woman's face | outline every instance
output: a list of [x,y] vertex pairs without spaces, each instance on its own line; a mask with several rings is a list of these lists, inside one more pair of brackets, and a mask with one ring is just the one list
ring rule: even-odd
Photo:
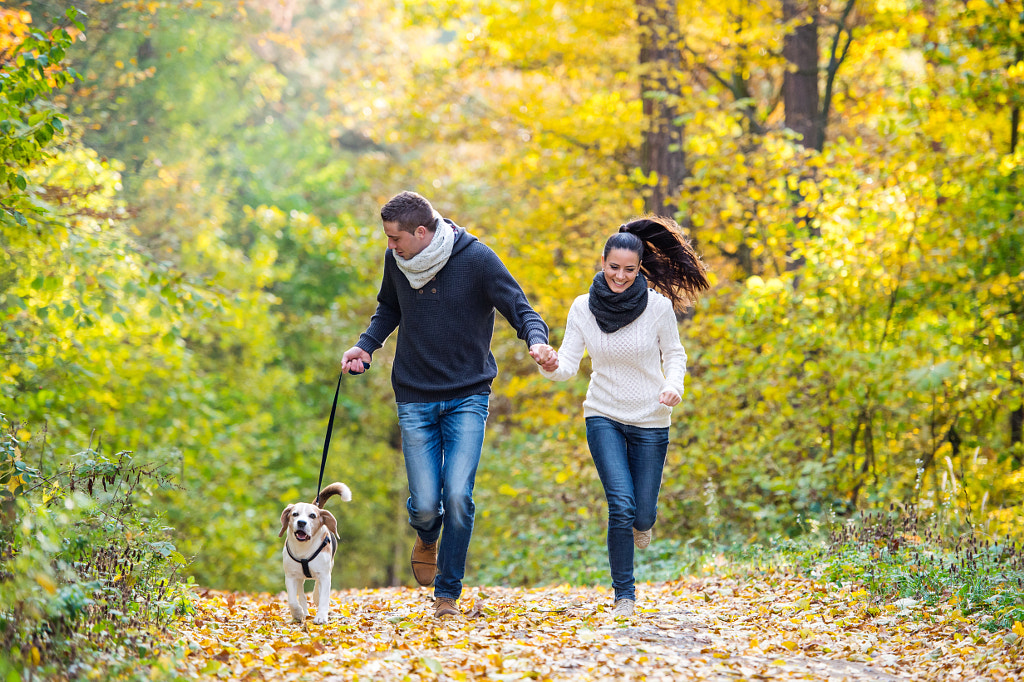
[[620,293],[626,291],[633,283],[639,271],[639,254],[627,249],[614,248],[609,251],[607,256],[602,258],[602,269],[607,284],[613,293]]

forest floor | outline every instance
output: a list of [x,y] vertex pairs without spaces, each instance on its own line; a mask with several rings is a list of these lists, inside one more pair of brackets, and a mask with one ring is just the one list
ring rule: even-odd
[[543,588],[467,588],[459,603],[464,615],[433,619],[431,589],[396,588],[334,591],[329,624],[292,623],[283,594],[250,594],[202,590],[197,593],[195,618],[181,623],[172,636],[187,649],[177,673],[187,679],[254,680],[583,680],[606,679],[688,680],[1024,680],[1024,631],[988,632],[961,614],[954,600],[930,606],[904,599],[892,604],[876,603],[862,590],[825,587],[813,581],[779,572],[741,579],[697,578],[638,586],[637,614],[630,619],[612,617],[609,590],[563,586]]

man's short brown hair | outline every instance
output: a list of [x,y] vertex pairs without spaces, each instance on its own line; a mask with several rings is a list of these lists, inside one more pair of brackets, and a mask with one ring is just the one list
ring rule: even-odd
[[381,209],[381,217],[383,222],[395,222],[402,231],[413,233],[418,226],[425,226],[429,232],[433,232],[435,228],[435,222],[434,211],[429,201],[419,194],[409,191],[403,191],[390,199]]

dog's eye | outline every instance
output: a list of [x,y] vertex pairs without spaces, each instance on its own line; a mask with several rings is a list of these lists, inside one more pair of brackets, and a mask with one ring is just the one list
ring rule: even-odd
[[316,518],[316,514],[315,513],[311,513],[310,516],[311,519],[315,519]]
[[298,517],[299,515],[299,513],[297,512],[293,512],[292,515],[292,517]]

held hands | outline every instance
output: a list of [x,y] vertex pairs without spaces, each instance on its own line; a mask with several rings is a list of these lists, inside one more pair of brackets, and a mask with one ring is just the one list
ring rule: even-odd
[[558,360],[557,353],[550,345],[544,344],[536,344],[531,346],[529,352],[531,356],[543,370],[550,372],[558,369]]
[[365,371],[365,366],[371,362],[371,355],[359,347],[353,347],[346,351],[343,355],[341,367],[342,367],[342,373],[359,374]]
[[671,407],[678,405],[681,401],[681,397],[679,393],[673,389],[665,389],[660,393],[659,400],[660,403]]

